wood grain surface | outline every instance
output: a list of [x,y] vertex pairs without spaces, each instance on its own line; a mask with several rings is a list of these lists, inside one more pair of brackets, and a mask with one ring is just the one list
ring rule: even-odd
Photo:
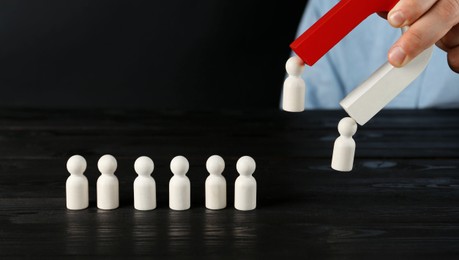
[[[315,111],[293,114],[277,111],[246,111],[196,112],[128,110],[17,110],[5,109],[0,111],[0,258],[15,257],[68,257],[113,256],[125,257],[140,256],[162,258],[194,258],[201,257],[273,259],[288,256],[298,259],[357,258],[455,258],[459,253],[459,110],[384,111],[358,130],[355,138],[357,147],[354,172],[338,174],[329,168],[333,143],[338,134],[336,125],[345,114],[341,111]],[[86,173],[90,186],[90,208],[80,211],[70,211],[65,208],[66,159],[73,154],[84,155],[89,163]],[[95,183],[99,175],[96,164],[99,157],[109,152],[118,159],[117,175],[120,182],[120,208],[112,211],[98,210],[95,206]],[[257,169],[254,175],[258,183],[258,208],[247,213],[233,209],[235,166],[238,157],[249,154],[257,161]],[[158,208],[147,213],[133,209],[133,181],[136,176],[132,166],[136,158],[142,155],[150,156],[155,162],[154,178],[157,184]],[[221,155],[226,161],[225,175],[228,185],[228,208],[218,211],[205,210],[204,203],[205,160],[213,154]],[[168,209],[168,181],[172,175],[169,169],[170,160],[178,154],[189,158],[192,208],[187,211],[179,212]]]

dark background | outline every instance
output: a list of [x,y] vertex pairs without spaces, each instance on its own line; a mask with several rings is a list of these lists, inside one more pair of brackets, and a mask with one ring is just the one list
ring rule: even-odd
[[294,40],[296,29],[307,1],[259,1],[203,0],[133,1],[89,0],[61,1],[12,0],[0,2],[0,106],[79,108],[77,107],[113,107],[167,109],[173,108],[184,109],[268,108],[278,106],[284,75],[284,64],[290,54],[289,44]]

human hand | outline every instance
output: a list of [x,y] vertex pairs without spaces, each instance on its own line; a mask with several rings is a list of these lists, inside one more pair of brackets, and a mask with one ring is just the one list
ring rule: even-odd
[[409,25],[410,29],[402,35],[400,39],[390,48],[388,55],[388,59],[391,64],[396,67],[402,67],[431,45],[435,44],[446,52],[449,66],[455,72],[459,73],[459,0],[400,0],[388,14],[387,17],[390,24],[394,27],[399,28]]

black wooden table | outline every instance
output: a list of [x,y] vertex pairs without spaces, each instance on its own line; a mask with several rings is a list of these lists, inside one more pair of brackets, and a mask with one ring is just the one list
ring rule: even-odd
[[[293,114],[278,111],[164,112],[112,110],[104,111],[13,110],[4,108],[0,113],[0,259],[10,256],[126,256],[191,257],[206,256],[232,258],[254,258],[291,256],[297,258],[387,258],[391,256],[421,256],[438,259],[448,257],[453,258],[459,254],[459,110],[384,111],[357,132],[355,138],[357,145],[355,167],[352,173],[336,173],[329,168],[333,143],[338,134],[336,125],[345,114],[341,111],[315,111]],[[80,211],[69,211],[65,206],[66,159],[73,154],[84,155],[89,163],[86,173],[90,183],[90,208]],[[98,210],[95,205],[95,184],[98,176],[97,159],[108,152],[118,159],[117,175],[120,182],[120,208],[112,211]],[[241,212],[233,209],[234,181],[237,176],[235,165],[238,157],[249,154],[257,161],[257,169],[254,175],[258,183],[258,209],[248,212]],[[158,209],[142,213],[133,209],[133,181],[136,176],[133,167],[134,160],[141,155],[149,155],[155,162],[154,178],[157,184]],[[225,175],[228,185],[228,208],[220,211],[205,210],[204,203],[205,160],[213,154],[221,155],[226,161]],[[171,176],[168,163],[175,155],[185,155],[190,161],[189,176],[192,188],[192,209],[179,212],[168,209],[168,182]]]

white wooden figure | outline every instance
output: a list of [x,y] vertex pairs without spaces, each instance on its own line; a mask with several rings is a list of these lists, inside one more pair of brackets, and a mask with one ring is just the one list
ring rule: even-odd
[[154,164],[150,157],[145,156],[141,156],[135,161],[134,166],[135,171],[138,175],[135,180],[133,185],[134,195],[134,208],[138,210],[151,210],[155,209],[157,205],[156,200],[156,185],[155,180],[150,176],[154,169]]
[[171,160],[170,166],[171,172],[175,175],[170,179],[169,186],[169,205],[170,209],[175,210],[186,210],[190,208],[190,201],[191,197],[190,193],[191,191],[191,187],[189,179],[186,175],[189,169],[189,163],[187,159],[183,156],[176,156]]
[[338,130],[340,135],[335,141],[333,151],[331,167],[335,170],[345,172],[351,171],[353,167],[354,157],[356,146],[355,142],[352,137],[356,133],[357,129],[357,125],[354,119],[346,117],[341,119],[338,125]]
[[283,100],[282,102],[283,110],[291,112],[300,112],[304,111],[305,102],[305,94],[306,88],[305,83],[301,76],[304,70],[305,66],[303,61],[297,56],[292,56],[286,63],[286,70],[289,76],[285,79],[283,87]]
[[237,161],[236,168],[240,176],[236,179],[235,184],[235,196],[234,205],[237,210],[247,211],[252,210],[256,208],[256,198],[257,184],[255,179],[252,175],[256,168],[256,164],[253,158],[249,156],[243,156]]
[[86,209],[89,204],[88,179],[83,174],[87,167],[87,162],[82,156],[78,155],[74,155],[68,159],[66,166],[68,171],[71,175],[67,178],[66,185],[66,207],[71,210],[79,210]]
[[206,168],[210,175],[206,178],[205,185],[205,205],[207,209],[217,210],[225,208],[227,204],[227,188],[226,181],[222,173],[224,171],[225,165],[223,158],[217,155],[212,155],[214,156],[209,157],[206,163]]
[[115,158],[111,155],[104,155],[99,159],[98,164],[98,168],[101,173],[97,181],[97,206],[99,209],[108,210],[115,209],[119,207],[119,183],[117,178],[114,174],[117,168],[117,162]]

